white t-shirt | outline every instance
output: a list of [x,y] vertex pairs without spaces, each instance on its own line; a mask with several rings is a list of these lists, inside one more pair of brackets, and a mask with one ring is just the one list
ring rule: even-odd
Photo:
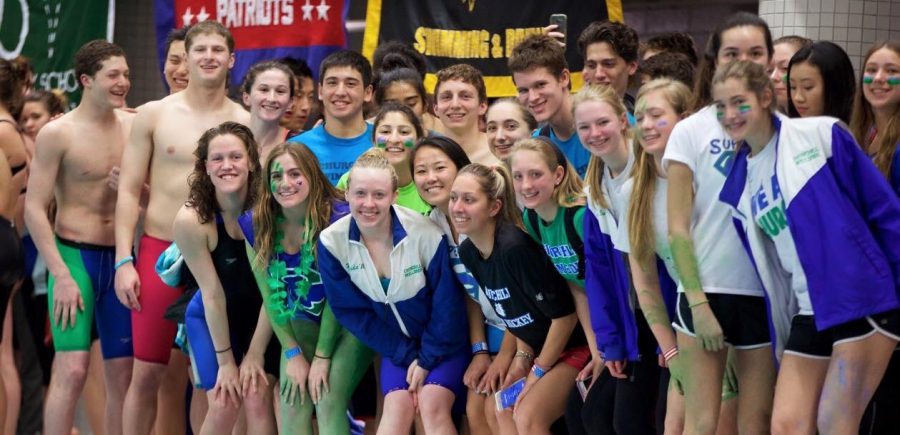
[[[599,223],[603,233],[609,235],[614,241],[618,236],[618,227],[624,218],[624,212],[622,188],[631,177],[634,164],[634,155],[631,151],[633,142],[629,141],[628,145],[629,153],[626,165],[622,172],[615,177],[613,177],[609,166],[604,167],[601,183],[603,194],[607,202],[608,208],[604,208],[590,199],[590,185],[586,180],[585,184],[584,191],[588,199],[588,207],[593,212]],[[627,195],[624,198],[624,204],[627,205]]]
[[[757,155],[748,159],[748,169],[746,185],[738,205],[738,210],[746,216],[751,216],[755,223],[769,239],[764,244],[767,256],[777,256],[784,271],[791,276],[791,289],[796,297],[800,315],[814,315],[809,296],[806,276],[800,262],[785,214],[785,202],[775,175],[775,162],[776,158],[775,141],[778,136],[774,136],[768,145]],[[774,291],[783,291],[787,289],[770,289]]]
[[[652,201],[651,226],[652,224],[655,245],[654,252],[663,260],[668,274],[674,281],[678,282],[678,275],[668,242],[667,201],[667,179],[657,176],[654,194]],[[621,195],[624,199],[624,204],[615,207],[623,211],[623,216],[620,222],[618,235],[612,239],[616,249],[626,253],[631,253],[629,237],[629,226],[627,218],[628,209],[630,205],[630,198],[634,188],[634,179],[632,178],[622,186]]]
[[[726,204],[719,201],[718,197],[733,159],[735,143],[724,131],[716,118],[714,106],[708,106],[675,125],[669,139],[663,159],[663,166],[668,172],[668,164],[673,161],[685,164],[693,173],[694,203],[691,228],[701,283],[705,292],[710,293],[763,296],[763,290],[749,257],[743,247],[733,226],[731,212]],[[684,292],[683,285],[679,282],[678,291]]]

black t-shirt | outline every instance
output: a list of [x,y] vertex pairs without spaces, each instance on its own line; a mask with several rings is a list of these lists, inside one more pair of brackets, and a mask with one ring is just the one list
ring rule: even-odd
[[[552,319],[566,316],[575,312],[574,301],[566,283],[544,251],[529,235],[514,225],[500,222],[496,228],[493,251],[487,259],[483,259],[471,240],[465,240],[459,247],[460,258],[480,284],[498,316],[502,319],[511,333],[531,346],[536,354],[540,353],[549,330]],[[580,326],[576,326],[569,339],[565,349],[586,345],[586,339]]]

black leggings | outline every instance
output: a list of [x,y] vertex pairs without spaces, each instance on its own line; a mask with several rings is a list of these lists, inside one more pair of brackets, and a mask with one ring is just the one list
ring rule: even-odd
[[5,315],[10,295],[16,283],[24,273],[24,256],[21,245],[21,241],[15,229],[7,219],[0,217],[0,334],[2,334],[3,320]]
[[570,395],[566,410],[566,421],[571,435],[603,435],[655,435],[657,431],[657,398],[660,388],[660,368],[657,361],[655,340],[641,312],[634,313],[637,319],[640,361],[628,361],[625,371],[629,378],[623,379],[613,378],[606,369],[599,379],[592,386],[583,402],[576,387]]

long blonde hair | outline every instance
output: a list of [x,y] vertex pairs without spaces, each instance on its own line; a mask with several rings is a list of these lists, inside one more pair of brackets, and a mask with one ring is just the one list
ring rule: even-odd
[[[643,149],[639,139],[634,142],[635,165],[632,174],[633,189],[630,196],[627,217],[629,232],[628,237],[632,255],[641,262],[650,260],[655,251],[656,241],[652,223],[653,209],[653,201],[656,191],[656,180],[659,175],[653,157]],[[683,118],[687,116],[693,96],[689,88],[681,82],[667,78],[663,78],[654,80],[642,86],[637,96],[635,116],[640,119],[643,114],[645,98],[649,94],[656,91],[661,91],[666,100],[677,114]]]
[[501,204],[501,208],[495,219],[498,221],[505,221],[513,224],[520,228],[523,228],[521,214],[516,206],[515,195],[510,175],[504,165],[497,165],[489,167],[478,163],[472,163],[462,168],[457,174],[457,178],[465,174],[469,174],[476,179],[481,189],[486,195],[489,201],[499,200]]
[[518,151],[532,151],[538,153],[552,174],[559,166],[563,167],[564,172],[560,183],[554,186],[554,191],[553,195],[558,205],[562,207],[568,207],[584,205],[585,199],[582,182],[572,165],[555,144],[542,137],[519,139],[515,144],[509,159],[510,164]]
[[[618,118],[621,118],[626,112],[626,108],[616,92],[611,86],[602,86],[593,85],[589,86],[585,86],[574,96],[572,106],[573,116],[577,108],[582,104],[589,102],[598,102],[607,104],[612,108]],[[590,199],[601,207],[605,208],[609,207],[603,195],[602,188],[602,181],[605,165],[602,159],[592,155],[589,161],[585,176],[584,183],[590,187]],[[624,140],[630,140],[631,136],[626,123],[623,129],[622,135]]]

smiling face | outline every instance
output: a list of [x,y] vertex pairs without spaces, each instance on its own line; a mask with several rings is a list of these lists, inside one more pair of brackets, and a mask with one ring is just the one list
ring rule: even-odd
[[91,77],[82,74],[82,80],[85,95],[91,100],[102,106],[110,108],[121,108],[126,106],[126,97],[130,89],[129,69],[125,58],[121,56],[113,56],[101,62],[102,68]]
[[824,82],[819,68],[808,62],[796,63],[791,69],[790,76],[790,91],[791,99],[797,111],[801,117],[821,116],[825,115],[825,95]]
[[620,97],[624,95],[628,87],[629,77],[636,73],[637,65],[636,61],[629,63],[619,56],[610,44],[606,42],[597,42],[587,46],[585,50],[585,59],[583,73],[585,83],[593,85],[605,85],[612,86]]
[[282,71],[274,68],[258,73],[250,89],[250,93],[243,93],[243,101],[250,109],[251,116],[267,122],[276,122],[281,118],[292,102],[290,95],[290,78]]
[[309,196],[310,186],[308,179],[298,166],[292,155],[285,153],[273,159],[269,176],[269,188],[276,202],[284,209],[289,209],[303,205]]
[[518,100],[534,117],[539,122],[547,122],[561,110],[565,96],[568,92],[569,74],[568,70],[564,70],[560,77],[553,76],[546,67],[535,67],[525,71],[513,73],[513,79],[517,89]]
[[31,101],[24,104],[22,111],[20,123],[26,134],[33,140],[35,139],[38,132],[50,119],[50,114],[45,105],[39,101]]
[[173,41],[169,47],[164,68],[164,74],[166,82],[169,88],[170,93],[178,92],[185,89],[188,83],[188,74],[187,61],[185,47],[185,42],[183,41]]
[[413,178],[420,196],[425,201],[435,207],[442,208],[448,204],[451,189],[459,169],[447,155],[440,149],[433,146],[422,146],[417,150],[413,164]]
[[637,136],[641,146],[648,154],[661,157],[664,151],[672,130],[681,117],[675,110],[667,99],[663,90],[655,90],[644,95],[638,105],[639,109],[637,115],[636,122],[640,132]]
[[755,93],[748,89],[745,81],[735,78],[729,78],[722,82],[713,85],[713,96],[718,119],[728,135],[736,142],[745,140],[754,133],[766,130],[765,123],[771,122],[768,106],[772,103],[771,95],[767,92],[761,100]]
[[473,236],[490,227],[500,209],[500,200],[491,200],[483,190],[480,184],[475,176],[469,173],[460,175],[454,180],[449,199],[449,210],[452,224],[458,233]]
[[411,109],[420,119],[425,111],[425,107],[423,97],[418,92],[416,88],[410,84],[402,81],[395,81],[386,88],[384,94],[384,103],[393,102],[405,105]]
[[521,107],[512,102],[507,101],[496,103],[491,106],[487,113],[486,132],[488,136],[489,146],[491,151],[498,159],[503,160],[509,157],[516,140],[530,137],[531,133],[528,125],[523,116]]
[[477,127],[479,119],[485,112],[487,108],[486,103],[479,100],[479,94],[475,86],[458,79],[452,79],[441,83],[436,92],[436,102],[435,111],[445,127],[459,131],[466,131]]
[[624,136],[627,125],[626,114],[617,115],[613,107],[605,102],[593,100],[595,101],[586,101],[578,105],[574,111],[576,131],[582,144],[592,155],[602,158],[615,152],[624,142]]
[[319,87],[319,98],[322,102],[325,114],[330,117],[345,122],[349,122],[362,115],[363,104],[371,100],[372,94],[372,86],[364,86],[362,74],[351,66],[335,66],[327,69]]
[[224,82],[234,63],[234,54],[230,53],[225,36],[213,33],[207,33],[194,36],[188,55],[189,83],[195,81],[215,86]]
[[864,65],[863,74],[863,94],[865,98],[876,112],[893,113],[900,102],[900,54],[887,47],[884,47],[873,52]]
[[413,124],[402,112],[396,111],[386,113],[375,127],[375,146],[384,149],[387,160],[396,167],[399,165],[406,165],[409,159],[410,151],[418,138]]
[[717,55],[716,65],[721,66],[736,60],[748,60],[767,68],[769,67],[770,59],[763,30],[758,27],[746,25],[731,28],[724,31],[721,36],[721,45]]
[[295,78],[295,93],[288,108],[285,112],[280,121],[281,126],[292,131],[302,131],[306,123],[312,106],[314,95],[313,80],[307,77]]
[[513,183],[515,191],[525,207],[531,209],[538,209],[555,202],[554,189],[562,180],[565,171],[558,164],[554,169],[549,168],[543,156],[538,151],[519,149],[513,153],[510,161]]
[[246,146],[240,138],[231,134],[222,134],[210,139],[206,165],[206,169],[215,188],[218,193],[226,194],[239,192],[246,188],[249,176],[249,160]]
[[392,184],[390,172],[386,169],[370,168],[354,168],[350,177],[346,195],[350,208],[351,214],[361,230],[371,230],[379,228],[386,228],[390,222],[390,208],[396,198],[397,193]]

